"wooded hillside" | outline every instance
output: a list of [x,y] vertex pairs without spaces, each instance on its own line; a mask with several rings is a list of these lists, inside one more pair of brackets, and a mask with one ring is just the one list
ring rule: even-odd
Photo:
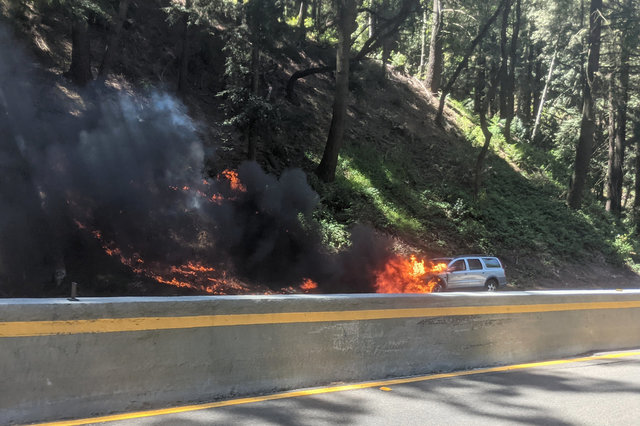
[[[0,185],[0,209],[8,213],[0,223],[0,296],[57,294],[62,281],[80,280],[91,294],[149,294],[158,282],[176,285],[200,272],[217,285],[214,294],[305,290],[303,279],[320,283],[320,291],[375,291],[374,269],[393,254],[427,257],[476,252],[498,255],[504,262],[513,288],[550,287],[626,287],[639,285],[640,179],[640,136],[639,69],[640,9],[632,0],[489,0],[228,0],[0,0],[2,18],[0,54],[9,59],[0,68],[0,130],[6,136],[0,146],[17,174]],[[94,194],[112,188],[58,185],[63,159],[90,143],[97,132],[104,141],[119,137],[118,149],[126,164],[105,148],[92,171],[82,150],[74,154],[87,170],[64,179],[88,179],[113,162],[107,179],[123,179],[127,193],[137,180],[120,170],[137,167],[144,179],[166,172],[155,184],[166,188],[102,199]],[[198,226],[192,201],[173,198],[180,192],[195,191],[198,172],[218,190],[214,195],[199,187],[199,194],[245,204],[232,208],[235,223],[243,218],[241,237],[215,236],[232,223],[229,213],[206,211],[216,222],[205,232]],[[189,218],[140,214],[150,193],[190,214]],[[143,258],[174,265],[174,275],[142,272]],[[23,204],[40,210],[32,215],[13,213],[18,194],[33,193]],[[190,252],[198,261],[157,253],[162,244]],[[176,145],[198,139],[198,156]],[[115,113],[105,104],[118,96],[128,96],[120,105]],[[82,257],[91,247],[109,255],[102,259]],[[189,287],[199,292],[211,286],[193,278]],[[149,144],[135,149],[136,162],[128,152],[143,138]],[[224,257],[205,254],[226,244]],[[23,261],[35,248],[36,268]],[[146,158],[163,157],[145,171]],[[104,212],[118,204],[117,220]],[[56,199],[72,216],[51,207]],[[122,114],[123,133],[108,133],[119,125]],[[148,235],[131,221],[148,224]],[[265,193],[279,200],[264,205]],[[247,200],[236,192],[246,184]],[[34,232],[32,222],[47,223]],[[153,199],[154,212],[165,208]],[[144,251],[139,240],[156,248]],[[83,232],[96,241],[83,241]]]

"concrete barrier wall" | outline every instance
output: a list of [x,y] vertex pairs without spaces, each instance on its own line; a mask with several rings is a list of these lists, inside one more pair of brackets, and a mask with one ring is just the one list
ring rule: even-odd
[[63,299],[0,299],[0,424],[76,418],[320,385],[338,381],[360,381],[548,359],[601,350],[621,349],[640,346],[640,290],[639,291],[448,293],[425,295],[246,296],[206,297],[84,299],[74,303]]

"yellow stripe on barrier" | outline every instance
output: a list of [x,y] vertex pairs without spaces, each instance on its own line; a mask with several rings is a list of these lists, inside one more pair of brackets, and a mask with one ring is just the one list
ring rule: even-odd
[[293,391],[255,397],[249,397],[201,404],[119,414],[90,418],[42,423],[36,426],[76,426],[117,421],[123,421],[149,417],[167,415],[216,408],[291,398],[345,391],[412,383],[456,377],[509,371],[587,361],[612,359],[628,357],[640,356],[640,352],[624,352],[584,357],[511,365],[428,375],[353,384]]
[[533,313],[588,310],[619,309],[640,308],[640,300],[631,301],[512,305],[450,307],[335,311],[270,313],[256,314],[229,314],[194,316],[111,318],[83,320],[29,321],[20,321],[0,322],[0,338],[92,333],[106,333],[136,331],[161,330],[251,325],[282,324],[325,322],[334,322],[433,317]]

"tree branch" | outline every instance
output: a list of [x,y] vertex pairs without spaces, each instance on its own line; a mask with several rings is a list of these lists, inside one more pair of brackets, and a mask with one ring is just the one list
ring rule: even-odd
[[436,122],[440,124],[442,120],[443,113],[446,97],[451,90],[457,78],[461,72],[466,66],[471,55],[475,49],[475,48],[484,37],[493,23],[496,19],[505,5],[507,0],[502,0],[494,12],[480,30],[477,36],[473,40],[469,46],[462,61],[458,65],[443,90],[440,99],[438,110],[436,117]]
[[[372,37],[366,40],[362,47],[355,56],[349,60],[351,66],[363,59],[370,53],[379,47],[385,39],[397,31],[400,26],[419,3],[418,0],[403,0],[400,8],[397,14],[383,23]],[[294,94],[295,84],[299,79],[307,77],[314,74],[330,72],[335,70],[335,64],[325,66],[312,68],[294,72],[288,80],[286,87],[286,95],[287,99],[292,100]]]

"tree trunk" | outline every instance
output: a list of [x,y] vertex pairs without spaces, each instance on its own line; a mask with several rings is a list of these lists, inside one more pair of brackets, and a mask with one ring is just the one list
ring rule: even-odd
[[394,40],[390,38],[388,38],[383,41],[382,46],[381,60],[382,64],[382,68],[385,74],[386,77],[387,74],[387,66],[389,62],[391,54],[393,44]]
[[253,42],[251,48],[251,90],[254,95],[257,95],[259,91],[260,64],[260,50],[256,42]]
[[254,129],[255,126],[249,125],[245,131],[245,143],[247,147],[247,159],[250,161],[255,161],[257,156],[257,144],[256,133]]
[[615,141],[616,137],[615,132],[615,117],[614,94],[615,81],[613,71],[610,75],[608,98],[608,113],[609,117],[608,136],[608,157],[606,183],[607,193],[607,198],[605,207],[606,211],[610,211],[614,210],[619,198],[616,192],[615,151]]
[[636,155],[635,166],[635,194],[633,206],[633,216],[636,236],[640,234],[640,122],[634,122],[633,137],[635,141],[635,151]]
[[335,173],[337,165],[339,151],[342,144],[345,127],[348,94],[349,76],[349,61],[351,42],[351,33],[356,29],[356,0],[343,0],[337,3],[338,37],[338,47],[336,57],[336,83],[332,113],[332,119],[323,156],[316,173],[323,182],[332,182],[335,178]]
[[[257,40],[258,38],[254,32],[254,39],[251,45],[251,93],[255,96],[259,96],[260,63],[260,51]],[[255,122],[249,124],[246,135],[247,141],[247,156],[248,160],[253,161],[256,159],[257,149],[257,139],[258,135]],[[257,31],[254,27],[252,31]]]
[[307,15],[307,9],[308,5],[306,0],[301,0],[300,5],[297,24],[303,35],[305,34],[306,30],[305,26],[305,22]]
[[540,58],[542,54],[542,49],[538,48],[533,50],[535,64],[534,65],[534,70],[531,88],[531,94],[532,108],[533,114],[535,114],[540,103],[540,96],[543,90],[544,86],[545,79],[543,71],[543,62]]
[[422,22],[421,46],[420,62],[419,67],[418,78],[421,79],[424,77],[425,65],[426,41],[427,19],[427,12],[426,7],[423,11]]
[[191,0],[186,0],[185,6],[186,10],[184,13],[182,24],[183,24],[182,41],[182,50],[178,82],[178,90],[181,94],[186,92],[188,80],[187,79],[188,71],[189,49],[189,10],[191,6]]
[[502,0],[492,15],[480,30],[477,36],[473,39],[462,60],[458,65],[442,92],[439,103],[438,111],[436,117],[436,123],[441,123],[443,114],[446,97],[451,90],[457,78],[461,72],[466,66],[471,55],[475,48],[486,34],[491,25],[494,23],[501,10],[504,6],[507,0]]
[[475,110],[480,119],[480,126],[485,140],[476,161],[474,172],[474,182],[473,184],[474,198],[477,198],[480,192],[484,162],[489,147],[492,134],[489,130],[486,118],[488,94],[485,97],[486,77],[486,59],[482,49],[479,55],[478,54],[476,71],[474,100]]
[[475,83],[474,104],[474,112],[479,114],[485,109],[484,102],[485,97],[484,95],[484,91],[486,84],[486,57],[482,51],[476,56],[476,79]]
[[505,128],[505,138],[507,142],[511,142],[511,124],[515,113],[514,109],[515,99],[514,89],[515,85],[515,73],[517,58],[517,46],[520,26],[521,14],[521,0],[516,0],[515,20],[512,35],[510,49],[510,59],[508,73],[508,78],[506,91],[507,105]]
[[442,4],[441,0],[433,0],[432,22],[428,62],[427,67],[427,72],[425,80],[426,87],[435,95],[439,90],[441,85],[443,68],[443,51],[441,29],[442,31]]
[[499,111],[499,103],[496,109],[495,101],[498,91],[500,84],[500,74],[501,68],[500,63],[490,60],[491,65],[489,72],[489,86],[486,97],[486,113],[490,118],[494,116],[497,111]]
[[319,23],[320,15],[320,9],[321,5],[320,0],[312,0],[312,7],[311,14],[313,21],[313,25],[315,29],[316,33],[316,37],[320,37],[320,21]]
[[[251,48],[251,91],[254,96],[258,96],[259,92],[260,62],[260,50],[254,39]],[[247,147],[247,160],[254,161],[257,157],[257,142],[258,134],[255,122],[250,123],[245,131],[245,140]]]
[[88,23],[86,17],[74,15],[72,25],[72,57],[69,74],[73,82],[82,87],[92,80],[91,66],[90,43],[88,32]]
[[518,108],[518,115],[527,126],[531,125],[532,111],[531,103],[532,99],[532,88],[534,84],[533,79],[533,72],[534,58],[533,47],[530,39],[526,51],[526,69],[521,86],[519,103]]
[[474,196],[477,198],[479,194],[481,185],[482,178],[482,174],[484,163],[485,158],[489,148],[492,135],[488,128],[486,117],[486,113],[482,107],[479,114],[481,129],[485,140],[480,152],[478,155],[475,167],[474,192]]
[[536,115],[534,126],[532,131],[531,140],[534,141],[536,136],[537,130],[539,126],[544,105],[553,73],[554,68],[557,55],[557,50],[555,50],[549,67],[549,70],[542,93],[537,110]]
[[616,111],[617,127],[616,125],[613,146],[613,154],[611,168],[611,184],[610,188],[614,196],[607,203],[608,210],[619,216],[622,214],[622,193],[624,174],[623,170],[625,157],[626,139],[627,111],[630,67],[629,64],[630,51],[630,47],[628,43],[623,42],[620,57],[620,82],[616,105]]
[[591,0],[590,9],[590,28],[588,41],[589,49],[587,64],[587,69],[583,84],[583,102],[582,119],[572,178],[568,194],[568,205],[573,209],[578,209],[582,206],[583,193],[586,182],[592,150],[595,128],[595,112],[594,91],[599,64],[602,18],[601,20],[602,0]]
[[98,76],[101,78],[105,78],[111,67],[112,62],[117,56],[116,52],[120,39],[124,22],[125,22],[128,9],[129,8],[130,0],[120,0],[118,14],[113,23],[112,24],[107,43],[101,64],[100,64]]
[[507,44],[508,43],[507,34],[509,15],[511,8],[511,0],[507,0],[502,15],[502,23],[500,33],[500,49],[501,57],[499,73],[499,82],[500,86],[499,101],[499,107],[500,117],[502,118],[506,117],[507,112],[508,74],[508,64],[509,54]]
[[373,13],[369,11],[368,16],[368,32],[369,38],[373,38],[375,34],[376,29],[375,26],[375,18]]

